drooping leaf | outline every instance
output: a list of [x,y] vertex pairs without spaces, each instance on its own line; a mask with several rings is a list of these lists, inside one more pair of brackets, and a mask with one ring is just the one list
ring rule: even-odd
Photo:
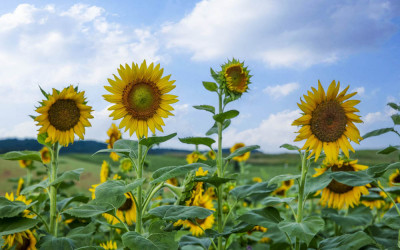
[[328,218],[330,219],[339,225],[344,226],[342,227],[361,226],[365,226],[371,223],[373,216],[370,209],[368,207],[362,206],[358,206],[360,207],[350,208],[347,216],[336,214],[329,214]]
[[10,217],[14,217],[18,215],[20,213],[27,209],[27,205],[24,202],[20,201],[11,201],[4,197],[0,197],[0,220],[1,218]]
[[183,143],[187,144],[202,145],[209,146],[207,147],[212,148],[212,144],[215,143],[215,140],[211,138],[207,137],[188,137],[184,138],[179,138],[179,140]]
[[[218,132],[218,127],[217,123],[214,123],[214,124],[206,133],[207,136],[209,136],[213,134],[217,134]],[[223,122],[222,131],[226,129],[231,124],[231,120],[228,119]]]
[[370,183],[374,181],[374,179],[369,176],[366,171],[336,171],[338,172],[333,172],[329,173],[335,180],[341,183],[345,184],[349,186],[363,186]]
[[4,218],[0,219],[0,236],[18,233],[18,232],[22,232],[32,228],[38,224],[39,220],[22,217],[12,217],[10,218]]
[[400,162],[394,162],[396,163],[387,164],[387,163],[375,165],[370,167],[366,170],[368,175],[369,175],[373,178],[377,178],[383,175],[386,171],[394,169],[400,169]]
[[257,145],[252,145],[250,146],[246,146],[239,148],[232,153],[224,159],[227,160],[229,160],[237,156],[240,156],[244,154],[253,150],[258,149],[261,147]]
[[35,161],[42,162],[40,153],[36,151],[12,151],[4,154],[0,155],[0,158],[6,160],[30,160]]
[[398,237],[398,233],[397,231],[387,227],[383,225],[379,225],[373,224],[375,225],[371,225],[367,228],[366,228],[365,232],[368,232],[371,237],[379,244],[381,244],[384,248],[385,249],[394,249],[397,244]]
[[64,250],[72,250],[77,248],[77,243],[75,240],[65,237],[55,237],[51,235],[47,235],[45,236],[40,238],[39,245],[40,243],[40,249],[49,250],[55,249]]
[[364,139],[375,136],[379,136],[379,135],[394,131],[394,128],[382,128],[384,129],[379,129],[371,131],[361,137]]
[[158,249],[163,250],[171,250],[178,249],[179,245],[178,242],[175,241],[175,232],[164,232],[162,233],[154,233],[149,235],[147,239],[153,242],[153,244],[157,246]]
[[110,211],[114,209],[115,208],[111,205],[106,203],[102,203],[95,200],[93,200],[89,202],[89,203],[81,205],[81,206],[70,209],[67,210],[63,212],[72,216],[80,218],[87,218],[96,216]]
[[283,144],[279,147],[282,148],[284,148],[288,150],[294,150],[299,151],[300,149],[300,148],[294,145],[288,144]]
[[293,175],[289,174],[285,174],[283,175],[279,175],[274,177],[269,180],[269,183],[270,185],[275,184],[279,184],[285,181],[290,180],[295,180],[301,177],[301,175]]
[[201,176],[195,177],[195,179],[194,180],[198,182],[203,182],[208,183],[216,187],[220,186],[222,184],[226,183],[230,181],[235,180],[234,178],[222,178],[215,175],[211,176]]
[[[388,210],[384,215],[381,222],[393,229],[398,230],[400,230],[400,217],[397,212],[395,207],[394,206]],[[397,206],[400,210],[400,204],[398,203],[396,203]]]
[[158,250],[158,248],[154,243],[143,236],[136,232],[131,231],[122,235],[122,241],[125,247],[126,247],[132,250],[138,250],[151,249]]
[[57,205],[57,210],[60,211],[64,210],[69,204],[76,201],[79,202],[87,203],[88,201],[88,197],[81,195],[76,195],[78,196],[69,197],[57,202],[56,207]]
[[384,149],[377,152],[377,154],[389,154],[391,153],[399,150],[400,146],[390,146],[388,147],[387,147]]
[[213,118],[216,122],[218,122],[223,123],[225,120],[234,118],[239,115],[239,111],[235,110],[231,110],[218,114],[214,115]]
[[278,210],[276,208],[272,207],[265,207],[267,208],[258,209],[254,209],[247,212],[237,218],[237,220],[245,222],[249,224],[257,225],[268,228],[281,222],[282,220]]
[[208,238],[200,238],[186,235],[180,238],[179,245],[180,247],[187,246],[193,246],[197,245],[203,247],[203,249],[208,250],[211,244],[211,240]]
[[284,232],[285,232],[289,235],[298,237],[299,239],[303,241],[308,245],[314,237],[319,231],[323,229],[324,225],[324,220],[317,216],[311,216],[303,219],[303,221],[299,223],[290,221],[283,221],[278,224],[279,229]]
[[109,180],[105,182],[96,187],[95,194],[97,200],[106,203],[111,204],[113,207],[118,208],[123,205],[126,200],[126,198],[124,194],[125,192],[126,187],[124,182],[120,180]]
[[240,186],[235,188],[230,191],[230,194],[234,196],[237,200],[246,198],[247,197],[255,195],[259,195],[262,194],[267,195],[271,193],[275,190],[276,186],[277,185],[271,185],[270,186],[268,182],[262,182],[250,185],[246,185]]
[[21,193],[23,195],[29,194],[33,192],[37,189],[41,188],[42,189],[47,189],[45,188],[49,187],[49,183],[48,179],[42,181],[41,182],[27,187],[22,190]]
[[294,197],[281,198],[279,197],[269,196],[262,200],[261,203],[262,204],[265,206],[273,206],[282,203],[289,203],[295,199]]
[[216,92],[218,91],[218,87],[216,83],[212,82],[203,81],[202,83],[203,83],[204,88],[211,92]]
[[152,215],[160,218],[167,221],[174,221],[192,219],[204,219],[214,213],[214,211],[200,207],[194,206],[169,205],[165,205],[163,206],[157,207],[150,210],[148,213]]
[[82,168],[77,169],[68,171],[67,171],[63,173],[58,177],[54,180],[55,181],[49,184],[51,185],[56,185],[64,181],[69,180],[79,180],[81,173],[85,170]]
[[168,180],[168,179],[184,175],[193,170],[196,170],[201,167],[205,170],[209,168],[209,166],[205,164],[199,163],[193,163],[188,165],[180,166],[172,166],[161,168],[155,171],[152,177],[155,179],[149,184],[155,184]]
[[203,110],[213,113],[211,114],[215,114],[215,107],[208,105],[196,105],[192,107],[199,110]]
[[177,135],[177,133],[175,133],[165,136],[154,136],[146,138],[141,139],[139,142],[139,144],[144,145],[148,148],[152,147],[153,145],[158,144],[165,142],[169,140]]
[[146,179],[144,178],[139,178],[141,179],[137,179],[131,183],[130,183],[125,187],[125,191],[124,191],[125,193],[134,191],[137,187],[143,185],[143,183],[144,183]]
[[323,240],[319,243],[319,249],[324,250],[331,250],[335,249],[339,250],[351,250],[360,249],[365,246],[370,245],[375,243],[375,241],[365,233],[361,231],[360,231],[350,234],[345,234],[340,236],[328,238]]

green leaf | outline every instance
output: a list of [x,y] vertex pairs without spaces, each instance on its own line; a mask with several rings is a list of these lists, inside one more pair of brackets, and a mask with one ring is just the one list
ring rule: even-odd
[[[400,217],[397,212],[395,207],[394,206],[388,210],[384,215],[381,221],[381,222],[385,224],[389,227],[396,230],[400,230]],[[400,204],[398,203],[396,203],[397,206],[400,210]]]
[[350,234],[345,234],[340,236],[328,238],[323,240],[319,243],[319,248],[317,249],[326,250],[353,250],[360,249],[365,246],[373,244],[375,244],[375,241],[365,233],[361,231],[360,231]]
[[24,202],[18,201],[11,201],[4,197],[0,197],[0,219],[6,217],[14,217],[18,215],[20,213],[27,209],[27,207]]
[[127,185],[126,185],[124,193],[130,192],[134,191],[137,187],[143,185],[143,183],[144,183],[146,179],[144,178],[139,178],[141,179],[137,179],[131,183],[130,183]]
[[104,203],[107,203],[111,205],[115,208],[119,208],[121,206],[125,203],[126,199],[125,195],[124,195],[126,187],[124,182],[120,180],[109,180],[105,182],[96,187],[95,192],[96,200],[100,201]]
[[272,226],[270,225],[275,225],[281,222],[282,220],[278,210],[276,208],[272,207],[265,207],[267,208],[257,209],[251,210],[240,216],[236,219],[245,222],[249,224],[257,225],[268,228]]
[[395,114],[391,116],[392,119],[395,125],[400,125],[400,115],[399,114]]
[[220,186],[222,184],[226,183],[230,181],[234,180],[236,179],[230,178],[222,178],[215,175],[211,176],[203,176],[195,177],[195,179],[194,180],[198,182],[203,182],[208,183],[216,187]]
[[336,214],[328,214],[328,216],[327,217],[339,225],[344,226],[342,227],[360,226],[364,226],[369,225],[372,221],[373,216],[372,215],[371,211],[368,207],[362,206],[361,206],[353,208],[349,208],[349,211],[347,216]]
[[40,245],[40,249],[50,250],[54,249],[61,250],[72,250],[77,248],[77,243],[76,241],[66,237],[60,237],[58,238],[51,235],[47,235],[43,237],[42,236],[39,243]]
[[42,181],[41,182],[27,187],[22,190],[21,193],[22,195],[26,195],[31,193],[35,191],[35,190],[40,188],[45,189],[48,187],[49,187],[48,179]]
[[398,104],[393,103],[389,103],[386,105],[388,105],[392,108],[396,110],[400,111],[400,106],[396,105]]
[[288,150],[294,150],[299,151],[300,149],[300,148],[294,145],[288,144],[283,144],[279,147],[282,148],[284,148]]
[[375,136],[379,136],[379,135],[394,131],[394,128],[382,128],[384,129],[379,129],[371,131],[361,137],[364,139]]
[[203,110],[213,113],[211,114],[215,114],[215,107],[208,105],[196,105],[192,107],[199,110]]
[[193,170],[196,170],[201,167],[205,170],[205,169],[209,168],[209,166],[205,164],[199,163],[193,163],[188,165],[180,166],[172,166],[161,168],[155,171],[152,177],[155,179],[149,184],[155,184],[168,180],[168,179],[184,175]]
[[202,145],[208,146],[210,149],[213,143],[215,143],[215,140],[211,138],[207,137],[187,137],[183,138],[179,138],[179,140],[183,143],[187,144]]
[[386,148],[377,152],[377,154],[389,154],[391,153],[399,150],[400,146],[390,146]]
[[333,172],[329,173],[335,180],[343,184],[345,184],[349,186],[363,186],[370,183],[374,181],[374,179],[369,176],[366,171],[336,171],[338,172]]
[[63,212],[72,216],[80,218],[87,218],[96,216],[110,211],[114,209],[112,205],[105,203],[95,201],[97,200],[93,200],[88,203],[75,208],[69,209]]
[[304,218],[302,222],[299,223],[295,222],[287,221],[283,221],[278,224],[279,229],[289,235],[297,237],[308,245],[314,237],[319,231],[323,229],[324,225],[324,220],[317,216],[309,216],[311,217]]
[[211,67],[210,70],[211,75],[215,81],[219,82],[219,76]]
[[144,145],[148,148],[156,144],[159,144],[165,142],[169,140],[177,135],[177,133],[175,133],[165,136],[154,136],[146,138],[141,139],[139,142],[139,144]]
[[204,219],[214,213],[214,211],[200,207],[194,206],[169,205],[165,205],[163,206],[157,207],[150,210],[148,213],[152,215],[160,218],[167,221],[173,221],[193,219]]
[[136,250],[153,249],[157,250],[158,248],[154,243],[136,232],[131,231],[122,235],[122,241],[125,247],[126,247],[132,250]]
[[138,141],[133,140],[129,140],[121,139],[115,142],[113,146],[113,149],[103,149],[98,151],[93,154],[94,155],[98,153],[106,153],[115,152],[126,156],[127,157],[136,156],[137,158],[138,145]]
[[398,236],[398,232],[382,225],[376,225],[376,224],[368,227],[365,231],[370,235],[371,235],[376,242],[384,247],[384,249],[394,249],[397,244]]
[[81,173],[85,170],[82,168],[77,169],[68,171],[67,171],[61,174],[55,181],[49,184],[51,185],[56,185],[64,181],[69,180],[79,180]]
[[42,133],[37,136],[37,141],[41,144],[47,146],[49,148],[53,147],[52,146],[52,144],[50,143],[46,143],[45,140],[47,139],[48,135],[47,133]]
[[223,123],[225,120],[234,118],[239,115],[239,111],[235,110],[231,110],[218,114],[214,115],[213,118],[216,122],[218,122]]
[[288,204],[296,198],[292,197],[284,198],[269,196],[271,197],[267,197],[261,201],[261,204],[265,206],[273,206],[281,203],[285,203]]
[[269,183],[270,185],[275,184],[279,184],[283,182],[289,180],[293,180],[291,179],[295,180],[301,177],[301,175],[293,175],[289,174],[285,174],[283,175],[279,175],[274,177],[269,180]]
[[240,156],[244,154],[253,150],[258,149],[261,147],[257,145],[253,145],[251,146],[247,146],[239,148],[232,153],[224,159],[227,160],[229,160],[237,156]]
[[40,153],[36,151],[12,151],[4,154],[0,155],[0,158],[6,160],[31,160],[35,161],[42,162]]
[[[207,136],[209,136],[213,134],[217,134],[218,132],[218,127],[217,123],[214,123],[213,127],[210,128],[206,133]],[[225,120],[222,127],[222,131],[226,129],[231,123],[231,120],[227,119],[229,120]]]
[[258,195],[262,194],[267,195],[271,193],[275,190],[276,186],[277,185],[271,185],[270,186],[268,182],[262,182],[250,185],[246,185],[240,186],[235,188],[230,191],[230,194],[234,196],[237,200],[246,198],[247,197],[254,195]]
[[0,236],[18,233],[18,232],[22,232],[32,228],[40,221],[38,220],[21,217],[13,217],[11,218],[4,218],[0,219]]
[[217,92],[218,91],[218,87],[216,83],[212,82],[203,81],[202,83],[203,83],[204,88],[208,90],[209,91],[213,92]]
[[192,236],[184,235],[186,236],[182,236],[179,242],[179,246],[181,247],[186,246],[194,246],[196,245],[201,246],[204,248],[202,249],[208,250],[211,244],[211,240],[208,238],[199,238]]
[[381,176],[387,171],[393,169],[400,169],[400,162],[394,162],[396,163],[388,164],[380,164],[373,166],[370,167],[366,170],[368,175],[369,175],[374,178],[377,178]]
[[158,249],[163,250],[171,250],[178,249],[178,242],[175,242],[175,232],[165,232],[161,233],[154,233],[149,235],[147,239],[153,242],[153,244],[157,246]]
[[77,196],[69,197],[57,202],[56,206],[58,211],[62,211],[71,203],[75,201],[86,203],[87,203],[89,199],[86,196],[80,195]]

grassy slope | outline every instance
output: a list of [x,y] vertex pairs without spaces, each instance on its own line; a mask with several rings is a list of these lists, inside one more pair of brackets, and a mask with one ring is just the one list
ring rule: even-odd
[[[250,166],[248,167],[244,178],[250,178],[258,176],[265,180],[280,174],[297,174],[299,171],[299,159],[298,155],[292,154],[279,154],[275,155],[253,154],[249,162]],[[104,154],[95,155],[93,156],[85,154],[68,154],[60,157],[60,172],[80,168],[84,168],[85,170],[81,177],[81,179],[71,191],[83,192],[88,194],[88,189],[91,185],[99,182],[99,171],[103,160],[109,160],[108,156]],[[13,191],[16,187],[16,183],[10,182],[9,179],[18,178],[25,175],[25,170],[19,167],[18,162],[10,161],[0,160],[0,196],[7,192]],[[152,171],[164,166],[176,166],[186,164],[185,155],[181,154],[166,154],[164,155],[151,155],[147,158],[150,163],[149,170]],[[360,151],[352,158],[358,158],[360,164],[371,165],[379,163],[395,162],[398,158],[395,154],[384,156],[380,155],[376,155],[375,151]],[[43,166],[38,166],[38,170],[44,171]],[[117,167],[116,163],[113,164]]]

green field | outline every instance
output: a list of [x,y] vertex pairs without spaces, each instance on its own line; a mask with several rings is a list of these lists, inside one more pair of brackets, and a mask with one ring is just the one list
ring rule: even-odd
[[[279,174],[295,174],[299,173],[299,156],[295,154],[264,154],[258,153],[252,155],[247,164],[246,171],[242,178],[251,180],[252,177],[261,177],[264,181]],[[86,169],[81,176],[80,181],[72,188],[71,192],[82,192],[89,195],[88,189],[91,185],[99,183],[99,173],[102,162],[109,159],[107,154],[92,155],[86,154],[66,154],[60,156],[60,172],[81,168]],[[0,160],[0,195],[4,195],[7,192],[15,191],[16,187],[16,180],[26,174],[26,170],[19,167],[18,161],[12,161]],[[148,155],[149,169],[151,172],[161,167],[168,166],[177,166],[186,164],[185,154],[164,154],[162,155]],[[358,153],[352,157],[358,159],[360,164],[371,166],[380,163],[388,163],[396,161],[399,157],[395,154],[387,155],[377,155],[375,150],[365,150],[356,152]],[[44,167],[36,163],[36,168],[38,172],[45,172]],[[114,169],[118,167],[117,163],[113,163]],[[233,170],[233,163],[228,167]],[[208,162],[210,166],[213,162]]]

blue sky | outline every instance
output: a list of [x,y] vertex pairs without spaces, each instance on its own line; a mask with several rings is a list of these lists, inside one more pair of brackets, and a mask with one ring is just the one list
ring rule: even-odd
[[[400,1],[311,1],[273,1],[258,0],[158,1],[18,1],[3,0],[0,15],[0,111],[4,119],[0,119],[0,138],[16,137],[20,138],[35,137],[37,127],[28,115],[35,114],[34,107],[42,98],[38,85],[49,91],[53,87],[61,89],[69,84],[79,84],[80,89],[85,90],[88,102],[95,110],[91,128],[87,129],[85,138],[101,141],[106,140],[106,131],[113,121],[109,118],[108,103],[101,97],[106,92],[103,87],[121,63],[140,62],[144,59],[160,63],[166,73],[176,80],[176,89],[172,92],[179,96],[179,102],[175,104],[175,116],[166,120],[165,133],[178,132],[179,137],[203,135],[213,123],[207,113],[193,109],[192,105],[207,104],[216,104],[216,96],[202,89],[201,81],[210,81],[209,68],[218,69],[227,59],[234,57],[245,61],[253,76],[250,91],[230,107],[240,111],[240,115],[225,132],[224,146],[230,146],[236,142],[261,145],[263,152],[280,152],[279,145],[293,141],[296,129],[289,124],[300,115],[297,104],[300,97],[320,80],[325,87],[333,80],[341,81],[343,88],[350,84],[350,90],[358,91],[356,97],[362,101],[358,106],[364,123],[358,126],[362,134],[374,129],[391,126],[391,111],[386,105],[388,101],[400,103]],[[391,134],[363,141],[356,148],[373,148],[399,144],[398,139]],[[175,139],[164,145],[169,147],[188,148]]]

